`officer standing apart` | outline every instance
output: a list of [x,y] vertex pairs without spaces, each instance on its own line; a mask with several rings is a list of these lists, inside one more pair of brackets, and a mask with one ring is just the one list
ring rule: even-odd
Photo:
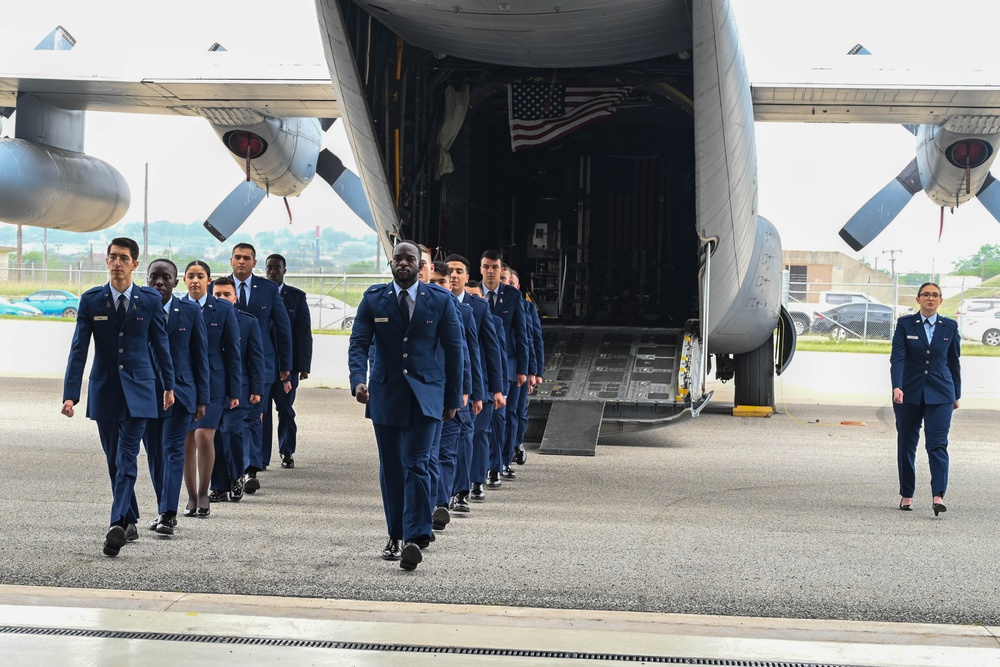
[[[399,560],[403,570],[414,570],[422,560],[421,549],[428,547],[432,534],[430,475],[428,469],[431,444],[438,422],[453,418],[462,404],[463,378],[463,335],[454,298],[443,290],[433,289],[417,282],[420,254],[416,244],[401,241],[393,248],[391,261],[392,283],[372,286],[365,293],[355,317],[349,348],[349,364],[352,393],[366,407],[366,416],[372,420],[380,458],[380,481],[389,539],[381,556],[387,560]],[[369,348],[374,344],[374,360],[367,383]],[[443,368],[437,361],[436,353],[439,343],[445,355]]]
[[[233,271],[232,278],[236,287],[237,308],[256,317],[260,327],[265,359],[265,382],[263,397],[270,396],[271,384],[277,381],[284,392],[291,391],[290,375],[292,364],[291,341],[291,330],[287,311],[278,293],[278,287],[271,281],[252,275],[257,263],[255,248],[249,243],[239,243],[234,246],[230,262]],[[260,422],[265,402],[261,401],[250,409],[258,416],[248,436],[251,440],[244,490],[253,495],[261,486],[255,474],[264,468],[262,430]]]
[[932,506],[935,516],[946,510],[943,500],[947,489],[949,468],[948,437],[953,411],[959,408],[961,393],[960,358],[960,337],[956,322],[937,313],[942,297],[939,285],[928,282],[920,286],[917,298],[920,313],[899,317],[893,338],[890,361],[897,434],[897,458],[901,497],[899,510],[911,511],[915,488],[915,458],[921,424],[925,427],[925,442],[931,474]]
[[307,305],[305,292],[284,283],[286,260],[281,254],[273,254],[267,257],[265,264],[265,276],[278,285],[280,296],[286,308],[291,327],[292,366],[289,377],[291,388],[287,393],[283,383],[273,385],[264,411],[263,424],[263,463],[268,466],[271,457],[273,436],[272,401],[278,414],[277,435],[282,468],[289,469],[294,468],[294,455],[296,450],[297,428],[293,406],[299,381],[307,379],[310,373],[313,344],[310,313]]
[[131,274],[138,267],[139,245],[130,238],[118,237],[108,245],[106,262],[111,278],[106,285],[87,290],[81,297],[64,383],[62,413],[71,418],[80,399],[82,379],[92,336],[94,341],[95,355],[88,386],[87,417],[96,421],[112,484],[113,500],[103,551],[106,556],[117,556],[127,540],[138,538],[135,525],[139,518],[132,502],[137,473],[137,456],[147,420],[159,417],[154,358],[163,390],[162,405],[166,411],[174,404],[174,373],[166,331],[161,296],[155,290],[134,285]]

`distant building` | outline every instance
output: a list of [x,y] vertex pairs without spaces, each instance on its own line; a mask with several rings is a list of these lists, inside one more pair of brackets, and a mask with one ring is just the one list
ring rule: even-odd
[[[806,251],[784,250],[783,255],[784,268],[789,272],[789,302],[818,303],[820,291],[847,291],[864,293],[883,303],[891,304],[893,300],[893,283],[890,277],[840,252],[830,251]],[[915,296],[911,287],[901,285],[899,289],[899,300],[909,303]]]

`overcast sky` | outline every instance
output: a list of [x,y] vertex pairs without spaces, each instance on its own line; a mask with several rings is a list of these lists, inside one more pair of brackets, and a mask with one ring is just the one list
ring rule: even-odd
[[[756,124],[761,213],[777,226],[786,250],[836,250],[886,266],[885,249],[903,250],[896,261],[899,271],[946,271],[957,258],[974,253],[982,244],[1000,244],[1000,225],[975,200],[945,217],[944,239],[938,244],[939,209],[921,192],[889,228],[859,256],[836,235],[845,221],[914,157],[915,139],[907,130],[895,125]],[[842,66],[846,50],[859,41],[875,54],[872,67],[926,71],[931,78],[948,83],[972,72],[979,82],[1000,84],[1000,75],[989,74],[995,54],[992,27],[1000,16],[1000,2],[951,0],[946,6],[935,0],[882,1],[734,0],[751,81],[802,80],[802,73],[815,66]],[[314,63],[324,59],[312,0],[287,0],[281,4],[259,0],[153,3],[130,1],[33,0],[15,3],[0,15],[0,64],[11,54],[32,49],[56,24],[63,24],[78,40],[76,51],[109,51],[123,56],[145,52],[164,55],[203,50],[216,40],[231,51],[273,55],[276,61]],[[86,151],[109,162],[122,171],[132,190],[132,206],[125,220],[143,219],[143,165],[150,163],[149,218],[201,222],[241,179],[241,171],[203,119],[90,113],[87,121]],[[366,228],[319,179],[291,204],[296,229],[333,225],[361,235]],[[289,224],[280,198],[263,202],[245,227],[250,231],[284,228]],[[346,141],[335,125],[326,138],[328,147],[353,166]]]

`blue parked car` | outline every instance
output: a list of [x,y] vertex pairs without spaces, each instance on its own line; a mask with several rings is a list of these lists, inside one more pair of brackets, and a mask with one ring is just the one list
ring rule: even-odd
[[0,297],[0,315],[37,316],[43,315],[40,310],[29,305],[20,303],[13,303],[5,298]]
[[15,304],[26,304],[38,309],[44,316],[58,316],[75,319],[79,306],[80,297],[64,290],[40,290],[22,299],[14,300]]

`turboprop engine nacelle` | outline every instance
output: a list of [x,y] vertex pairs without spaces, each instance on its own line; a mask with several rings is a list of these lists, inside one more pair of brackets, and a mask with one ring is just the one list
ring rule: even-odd
[[118,222],[129,209],[130,191],[123,177],[115,168],[103,161],[85,154],[42,145],[27,139],[0,139],[0,220],[10,223],[86,232],[102,230]]
[[286,197],[299,195],[314,177],[321,147],[322,129],[318,120],[311,118],[277,118],[258,116],[257,122],[247,122],[247,118],[210,118],[213,129],[222,140],[237,162],[245,168],[249,158],[251,180],[271,195]]

